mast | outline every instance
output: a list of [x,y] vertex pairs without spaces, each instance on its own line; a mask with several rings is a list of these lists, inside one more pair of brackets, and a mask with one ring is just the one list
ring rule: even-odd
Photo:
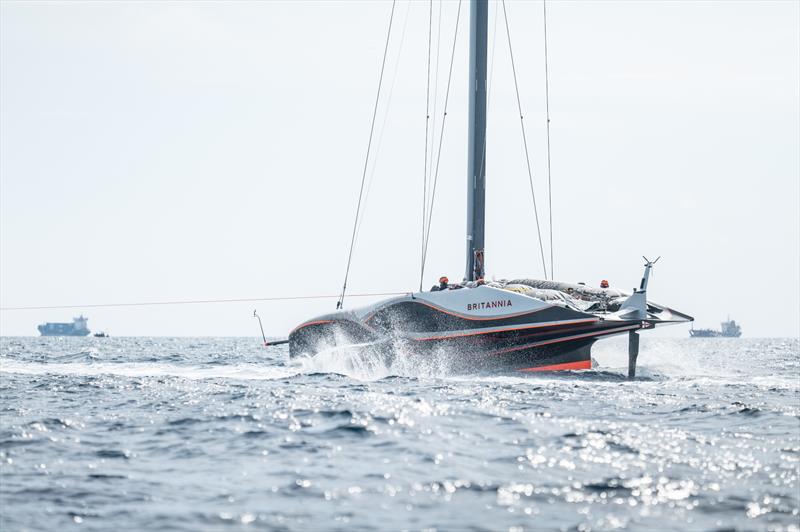
[[468,158],[467,238],[466,280],[473,281],[484,276],[484,237],[485,215],[485,175],[487,79],[488,0],[470,0],[470,7],[469,108]]

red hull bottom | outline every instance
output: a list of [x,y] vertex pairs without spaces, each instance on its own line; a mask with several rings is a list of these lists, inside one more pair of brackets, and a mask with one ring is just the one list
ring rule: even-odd
[[588,369],[592,369],[592,360],[584,360],[582,361],[572,362],[566,363],[519,369],[518,371],[527,372],[538,372],[561,371]]

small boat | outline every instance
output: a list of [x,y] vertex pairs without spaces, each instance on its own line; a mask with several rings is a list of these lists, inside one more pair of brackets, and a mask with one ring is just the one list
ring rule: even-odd
[[366,349],[394,356],[398,353],[426,356],[432,353],[444,353],[452,371],[461,373],[572,370],[592,368],[591,347],[598,339],[624,334],[629,336],[628,376],[634,377],[639,347],[639,331],[661,325],[693,321],[691,316],[647,300],[647,290],[651,271],[656,261],[645,259],[644,273],[638,287],[629,293],[610,288],[605,280],[597,288],[545,279],[515,279],[486,282],[484,267],[485,172],[488,4],[486,0],[470,0],[469,138],[468,143],[466,270],[464,283],[451,284],[445,279],[431,291],[415,291],[361,308],[346,310],[341,308],[347,285],[347,275],[336,312],[313,318],[297,326],[289,335],[290,357],[313,356],[330,348]]
[[102,331],[96,333],[95,332],[93,336],[97,338],[105,338],[109,336],[106,332]]

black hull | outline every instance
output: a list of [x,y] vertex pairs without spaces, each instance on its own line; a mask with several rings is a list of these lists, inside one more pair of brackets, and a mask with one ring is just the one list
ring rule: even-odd
[[446,366],[450,372],[462,374],[475,373],[500,373],[554,371],[592,369],[591,348],[596,339],[565,342],[554,345],[536,347],[523,345],[516,346],[514,351],[499,353],[491,350],[451,343],[424,350],[417,344],[404,344],[411,349],[399,349],[403,353],[410,353],[421,358],[446,357]]
[[641,328],[641,322],[615,322],[596,320],[590,322],[564,325],[545,325],[537,323],[516,323],[500,331],[489,331],[478,329],[454,332],[441,331],[431,335],[417,334],[413,336],[399,332],[389,335],[380,334],[354,321],[343,319],[332,319],[309,323],[294,331],[290,336],[290,357],[313,356],[321,351],[334,348],[375,351],[388,358],[399,356],[418,357],[422,360],[436,359],[445,362],[449,371],[456,373],[521,372],[591,369],[591,347],[597,339]]
[[[637,291],[615,312],[590,312],[582,310],[566,296],[546,300],[495,287],[481,285],[470,288],[411,293],[365,307],[323,315],[299,325],[289,336],[290,357],[312,357],[319,353],[347,356],[350,350],[360,355],[377,352],[389,358],[400,356],[410,359],[430,360],[457,373],[576,370],[591,368],[591,347],[598,339],[652,328],[659,324],[687,322],[693,318],[668,308],[645,302],[644,291]],[[638,348],[638,334],[629,334],[629,375],[633,376]]]

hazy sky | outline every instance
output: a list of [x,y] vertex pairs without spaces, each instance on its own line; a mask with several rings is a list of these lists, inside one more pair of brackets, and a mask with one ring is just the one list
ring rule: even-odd
[[[341,287],[390,8],[390,2],[1,2],[0,11],[0,307],[19,306],[336,294]],[[695,316],[697,326],[717,326],[729,314],[742,324],[745,336],[799,336],[800,332],[800,11],[799,2],[561,2],[548,2],[555,270],[557,279],[630,288],[639,282],[642,255],[663,256],[651,281],[650,299]],[[348,286],[352,292],[413,290],[418,284],[424,144],[428,3],[398,1],[376,140],[379,147]],[[502,13],[495,40],[496,5],[490,3],[490,52],[495,41],[488,129],[486,266],[489,277],[542,276]],[[315,301],[90,309],[89,327],[116,335],[256,335],[253,307],[263,315],[268,335],[284,335],[300,321],[334,309],[335,299]],[[444,273],[455,279],[463,276],[466,217],[467,24],[465,4],[456,54],[425,286]],[[507,2],[539,205],[547,217],[541,2]],[[68,320],[82,310],[2,311],[0,332],[5,335],[35,335],[38,322]],[[437,122],[441,115],[457,2],[442,3]],[[686,336],[688,327],[665,328],[655,334]],[[347,307],[367,302],[348,299]]]

